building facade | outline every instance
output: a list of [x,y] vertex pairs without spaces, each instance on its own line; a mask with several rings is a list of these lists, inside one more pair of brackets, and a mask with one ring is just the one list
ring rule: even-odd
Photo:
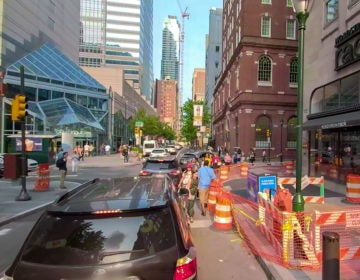
[[205,69],[203,68],[195,68],[193,72],[192,81],[192,100],[195,101],[204,101],[205,99]]
[[213,114],[213,135],[216,144],[230,151],[240,148],[247,156],[252,149],[259,157],[265,149],[271,158],[294,159],[296,140],[297,58],[296,21],[292,6],[292,1],[264,1],[240,0],[232,1],[226,0],[223,7],[222,48],[222,72],[219,78],[214,91]]
[[80,52],[79,63],[81,66],[96,67],[100,67],[104,65],[116,65],[124,67],[124,78],[136,89],[140,89],[140,93],[150,101],[153,101],[153,95],[152,91],[153,85],[153,47],[152,30],[153,0],[81,0],[81,15]]
[[348,0],[346,1],[313,1],[306,24],[304,47],[304,83],[303,140],[304,166],[310,175],[322,175],[328,178],[345,183],[348,173],[359,173],[360,159],[360,88],[359,84],[360,74],[359,46],[360,38],[360,0]]
[[176,129],[177,105],[176,101],[177,101],[178,88],[177,86],[178,82],[174,80],[168,79],[166,80],[156,80],[156,84],[157,106],[157,111],[160,118],[160,121],[167,124],[175,131]]
[[209,11],[209,32],[206,38],[206,48],[205,71],[206,75],[205,80],[205,103],[208,107],[209,110],[212,114],[213,95],[216,82],[220,75],[222,67],[222,14],[223,10],[218,8],[214,8]]
[[95,144],[107,133],[105,119],[108,112],[108,96],[104,87],[78,67],[78,49],[80,29],[80,2],[75,0],[64,2],[59,0],[45,1],[38,2],[26,1],[1,1],[1,56],[2,78],[1,83],[7,85],[7,90],[1,96],[0,147],[2,152],[14,152],[14,147],[11,142],[10,136],[19,135],[21,128],[20,123],[11,121],[11,103],[15,95],[20,93],[26,96],[28,100],[28,115],[25,119],[25,128],[27,135],[48,135],[55,139],[51,146],[51,151],[42,151],[49,154],[40,160],[45,162],[53,160],[52,155],[61,144],[62,133],[67,132],[73,134],[76,139],[76,144],[83,145],[87,140]]
[[161,80],[167,80],[167,79],[179,81],[179,54],[180,41],[179,43],[180,35],[180,25],[176,17],[177,16],[169,16],[163,20],[162,42],[162,47],[161,70]]

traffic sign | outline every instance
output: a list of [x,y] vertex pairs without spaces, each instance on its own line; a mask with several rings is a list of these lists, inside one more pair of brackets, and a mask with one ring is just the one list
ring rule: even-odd
[[143,121],[136,121],[135,124],[136,127],[143,127],[144,124]]

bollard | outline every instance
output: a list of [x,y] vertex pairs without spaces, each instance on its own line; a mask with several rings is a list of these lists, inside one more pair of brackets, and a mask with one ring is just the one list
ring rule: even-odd
[[339,247],[339,234],[332,232],[323,232],[323,245],[322,252],[323,250],[322,259],[322,280],[339,280],[340,278],[339,258],[340,254]]

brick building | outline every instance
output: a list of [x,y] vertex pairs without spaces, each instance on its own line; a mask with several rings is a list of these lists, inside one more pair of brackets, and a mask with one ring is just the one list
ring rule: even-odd
[[213,129],[212,134],[217,145],[223,146],[232,152],[235,147],[240,147],[247,156],[252,148],[258,157],[263,150],[269,151],[271,157],[279,156],[281,152],[286,160],[295,158],[296,134],[297,66],[297,23],[291,1],[269,1],[237,0],[233,1],[225,0],[223,10],[223,20],[222,73],[218,80],[214,91],[213,120]]
[[177,81],[168,79],[166,80],[156,80],[156,105],[157,111],[161,121],[167,124],[175,130],[176,126],[177,98]]

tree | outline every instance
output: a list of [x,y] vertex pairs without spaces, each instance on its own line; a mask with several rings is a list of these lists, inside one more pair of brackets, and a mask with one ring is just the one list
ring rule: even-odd
[[156,138],[163,137],[166,139],[172,140],[175,139],[175,133],[169,125],[165,123],[161,122],[159,116],[151,115],[147,115],[146,111],[143,109],[139,109],[130,124],[130,126],[133,130],[135,127],[135,122],[138,121],[142,121],[143,123],[143,127],[141,128],[143,132],[143,135],[151,136],[155,136]]
[[202,125],[205,126],[209,127],[212,117],[210,113],[209,112],[208,108],[203,101],[195,101],[188,99],[184,104],[182,110],[182,114],[181,118],[183,126],[181,132],[183,137],[186,141],[194,143],[194,142],[197,138],[197,132],[199,131],[199,127],[193,125],[194,117],[194,104],[199,105],[203,105],[203,110]]

